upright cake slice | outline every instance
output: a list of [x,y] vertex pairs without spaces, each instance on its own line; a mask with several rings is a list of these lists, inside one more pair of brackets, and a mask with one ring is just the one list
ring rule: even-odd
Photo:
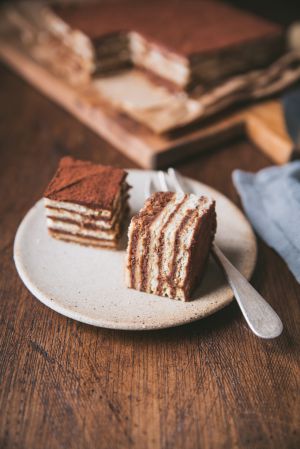
[[96,247],[116,248],[121,234],[122,224],[128,212],[128,191],[129,187],[126,181],[127,173],[121,169],[107,166],[97,165],[87,161],[76,160],[70,157],[65,157],[60,162],[56,173],[45,191],[44,196],[49,233],[55,238]]
[[216,223],[215,202],[208,197],[168,192],[159,192],[154,194],[148,199],[140,212],[132,218],[129,230],[129,239],[127,251],[126,278],[126,285],[131,288],[146,292],[178,299],[185,301],[190,299],[194,288],[201,278],[216,230]]

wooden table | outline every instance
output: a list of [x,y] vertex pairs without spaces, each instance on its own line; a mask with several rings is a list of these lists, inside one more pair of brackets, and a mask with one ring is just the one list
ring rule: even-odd
[[[28,209],[39,199],[61,156],[66,154],[123,167],[134,167],[131,162],[5,68],[0,65],[0,136],[1,148],[0,171],[0,298],[0,447],[27,449],[68,448],[93,449],[159,448],[170,449],[271,448],[288,449],[300,447],[299,359],[300,315],[299,310],[300,288],[281,259],[260,240],[257,266],[252,283],[272,305],[282,318],[285,328],[284,334],[275,341],[264,341],[255,337],[248,328],[235,302],[210,318],[181,327],[155,332],[124,332],[94,328],[63,317],[44,306],[28,292],[17,275],[12,258],[13,240],[18,224]],[[271,165],[266,158],[246,142],[239,141],[180,164],[178,168],[181,172],[219,189],[239,205],[238,198],[231,181],[231,171],[237,167],[253,171]]]

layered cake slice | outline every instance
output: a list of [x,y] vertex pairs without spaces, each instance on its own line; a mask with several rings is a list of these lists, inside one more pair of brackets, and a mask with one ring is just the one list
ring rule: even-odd
[[65,157],[60,161],[59,166],[52,180],[44,193],[44,200],[46,211],[48,229],[51,236],[58,239],[96,247],[117,248],[121,233],[123,223],[128,213],[128,193],[129,187],[126,181],[127,173],[122,169],[95,164],[87,161],[76,160],[70,157]]
[[215,202],[207,197],[199,197],[193,194],[181,194],[169,192],[159,192],[154,194],[148,199],[140,212],[132,218],[128,233],[129,239],[127,251],[126,270],[126,283],[127,287],[150,293],[186,301],[190,300],[193,291],[202,276],[216,230],[216,223]]

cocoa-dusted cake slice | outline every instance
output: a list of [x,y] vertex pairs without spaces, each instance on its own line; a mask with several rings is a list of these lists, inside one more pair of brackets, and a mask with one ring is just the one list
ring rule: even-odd
[[127,251],[126,270],[126,283],[127,287],[150,293],[186,301],[190,300],[194,289],[197,285],[203,273],[216,230],[216,222],[215,203],[212,199],[203,196],[199,197],[193,194],[180,194],[169,192],[159,192],[152,195],[138,214],[132,218],[128,233],[129,239]]
[[52,180],[46,189],[44,197],[49,234],[58,239],[74,242],[90,246],[110,248],[117,248],[122,229],[122,225],[128,213],[128,193],[129,187],[126,181],[127,173],[122,169],[95,164],[88,161],[76,160],[70,157],[66,157],[60,160],[59,166]]

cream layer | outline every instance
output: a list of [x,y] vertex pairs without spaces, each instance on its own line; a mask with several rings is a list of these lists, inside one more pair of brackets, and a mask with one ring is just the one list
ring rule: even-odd
[[93,209],[79,204],[68,202],[61,201],[51,200],[47,198],[44,198],[45,207],[47,208],[47,206],[58,209],[63,209],[72,212],[85,215],[88,217],[100,217],[111,218],[112,214],[112,211],[104,209]]
[[106,241],[108,240],[103,241],[96,239],[79,236],[71,234],[62,233],[62,232],[49,229],[49,232],[51,236],[57,239],[69,242],[72,242],[80,244],[87,246],[91,246],[99,248],[110,248],[114,249],[117,248],[118,242],[116,241]]
[[91,237],[99,239],[111,240],[115,240],[118,236],[119,232],[119,226],[113,231],[106,231],[98,229],[89,229],[79,224],[71,223],[60,221],[54,220],[50,218],[47,218],[47,224],[49,229],[53,230],[60,231],[85,237]]
[[47,218],[52,218],[61,219],[62,221],[67,220],[71,220],[78,223],[78,225],[92,225],[97,227],[103,229],[111,230],[113,228],[115,221],[105,220],[100,220],[92,218],[86,217],[81,214],[66,210],[62,209],[54,209],[46,207],[46,214]]
[[131,55],[133,63],[153,72],[160,76],[169,80],[183,87],[188,81],[190,73],[188,60],[169,51],[161,51],[158,46],[144,38],[143,36],[136,32],[130,32],[129,35]]

